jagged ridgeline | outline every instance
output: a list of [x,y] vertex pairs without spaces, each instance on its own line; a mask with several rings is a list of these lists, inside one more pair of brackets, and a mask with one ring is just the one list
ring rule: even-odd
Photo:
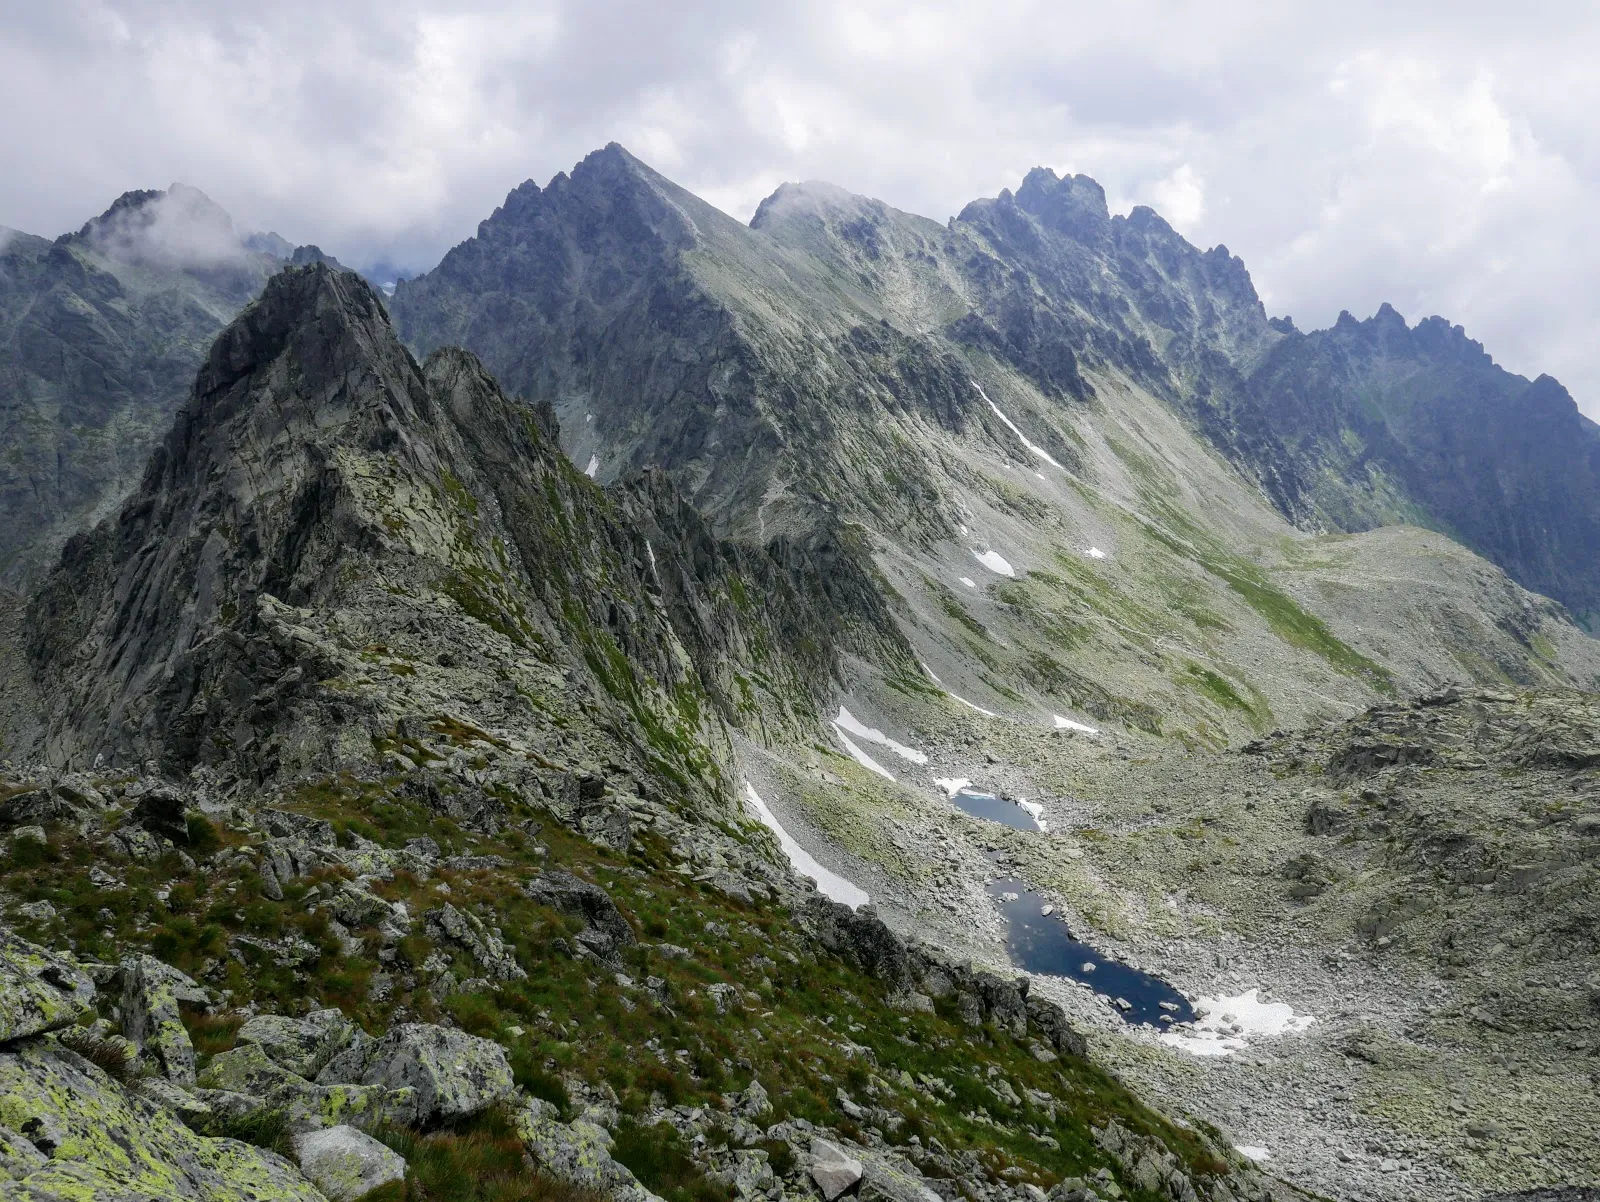
[[[918,655],[952,692],[995,712],[1049,722],[1052,712],[1207,746],[1455,681],[1592,686],[1600,677],[1600,651],[1558,604],[1521,588],[1471,547],[1523,582],[1584,609],[1600,534],[1585,517],[1600,497],[1587,448],[1600,433],[1544,384],[1550,418],[1522,437],[1475,437],[1460,456],[1449,451],[1472,420],[1439,416],[1459,396],[1501,411],[1492,430],[1520,424],[1519,381],[1426,326],[1402,339],[1300,334],[1267,316],[1243,263],[1224,248],[1196,249],[1148,207],[1114,217],[1094,180],[1035,169],[1015,192],[973,202],[944,225],[822,183],[784,184],[744,223],[727,216],[612,144],[542,187],[527,181],[432,271],[396,288],[395,326],[418,354],[447,343],[471,347],[513,392],[557,409],[567,455],[604,481],[653,465],[666,468],[718,531],[755,543],[841,521],[870,561],[891,613]],[[1471,512],[1472,490],[1499,498]],[[1570,449],[1539,451],[1546,436]]]
[[408,721],[467,720],[495,729],[519,729],[541,751],[575,740],[562,759],[614,761],[695,801],[726,787],[723,723],[809,727],[845,652],[906,656],[850,553],[823,535],[755,550],[718,542],[662,476],[650,475],[606,493],[573,469],[555,446],[549,415],[508,399],[470,353],[442,349],[420,367],[394,337],[379,300],[361,279],[320,266],[286,271],[217,340],[176,423],[118,516],[74,538],[30,609],[31,652],[46,715],[36,743],[50,761],[70,765],[159,763],[180,774],[199,764],[256,778],[360,767]]
[[506,397],[470,353],[443,348],[419,366],[394,336],[379,300],[360,278],[320,265],[282,271],[220,337],[139,487],[118,514],[72,540],[27,614],[37,720],[6,745],[38,766],[0,775],[6,905],[21,934],[0,930],[0,1185],[38,1202],[116,1196],[261,1202],[454,1197],[499,1202],[742,1202],[860,1198],[888,1202],[1138,1199],[1292,1199],[1210,1131],[1163,1118],[1097,1065],[1058,1003],[896,936],[878,917],[825,900],[792,876],[769,835],[735,811],[731,730],[799,743],[852,658],[901,674],[916,668],[848,538],[821,525],[761,548],[723,544],[659,473],[601,490],[558,451],[551,414]]

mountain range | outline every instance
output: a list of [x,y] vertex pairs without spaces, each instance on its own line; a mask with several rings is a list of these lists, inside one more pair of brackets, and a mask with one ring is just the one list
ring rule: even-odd
[[246,234],[196,189],[128,193],[76,233],[0,244],[0,574],[0,1178],[34,1202],[86,1197],[614,1199],[618,1202],[1036,1202],[1450,1198],[1581,1182],[1600,1172],[1587,1059],[1600,1052],[1599,894],[1600,435],[1555,380],[1514,377],[1440,317],[1411,326],[1390,308],[1310,334],[1267,314],[1240,259],[1190,245],[1150,208],[1114,217],[1094,180],[1042,170],[941,225],[823,183],[784,184],[742,224],[610,145],[542,188],[528,181],[430,272],[381,287],[273,234]]

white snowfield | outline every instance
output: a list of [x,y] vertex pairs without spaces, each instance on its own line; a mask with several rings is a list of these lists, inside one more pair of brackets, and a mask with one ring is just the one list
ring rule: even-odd
[[830,723],[834,728],[836,734],[848,752],[858,763],[875,773],[893,782],[895,778],[892,774],[849,738],[837,723]]
[[1092,735],[1099,733],[1098,729],[1059,715],[1053,715],[1055,728],[1059,730],[1071,730]]
[[596,477],[600,465],[597,455],[592,454],[585,470],[585,474],[592,479]]
[[1008,577],[1015,577],[1015,572],[1011,564],[1002,556],[991,550],[981,552],[973,550],[973,554],[976,559],[992,572]]
[[1254,1162],[1260,1163],[1270,1159],[1272,1154],[1266,1147],[1255,1145],[1235,1145],[1235,1150]]
[[1048,828],[1043,816],[1044,806],[1040,803],[1017,799],[1016,804],[1032,818],[1038,830],[1042,832],[1047,832]]
[[880,730],[868,727],[853,716],[847,708],[841,706],[837,717],[832,720],[834,725],[870,742],[884,746],[900,757],[915,764],[924,765],[928,762],[928,756],[923,752],[902,744],[887,736]]
[[1251,1040],[1305,1032],[1316,1020],[1312,1015],[1296,1015],[1289,1004],[1260,1001],[1255,987],[1235,997],[1199,997],[1192,1002],[1197,1017],[1190,1028],[1165,1032],[1159,1037],[1163,1043],[1198,1056],[1222,1056],[1244,1049]]
[[949,797],[953,798],[958,792],[972,784],[969,778],[934,778],[934,784],[945,791]]
[[833,900],[855,909],[870,902],[869,895],[853,883],[822,866],[789,835],[751,784],[746,782],[746,795],[752,809],[758,818],[777,838],[784,853],[797,873],[812,879],[823,894]]
[[969,577],[963,576],[958,579],[960,583],[969,588],[977,588],[976,583]]
[[1020,440],[1027,449],[1036,456],[1052,466],[1065,471],[1061,464],[1056,461],[1041,447],[1030,441],[1008,416],[1004,414],[994,402],[989,398],[980,385],[974,380],[972,384],[994,412]]
[[1107,553],[1095,546],[1091,546],[1085,553],[1087,557],[1098,560],[1102,560],[1108,558]]

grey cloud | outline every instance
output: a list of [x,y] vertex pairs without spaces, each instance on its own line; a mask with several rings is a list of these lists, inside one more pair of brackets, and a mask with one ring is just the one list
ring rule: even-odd
[[1436,311],[1463,325],[1514,371],[1557,373],[1591,412],[1600,412],[1600,355],[1589,334],[1600,320],[1599,255],[1590,217],[1600,196],[1600,135],[1589,118],[1600,95],[1591,61],[1600,19],[1587,3],[1542,4],[1537,19],[1479,0],[1399,6],[1354,0],[1337,9],[1218,0],[1208,4],[820,3],[812,5],[476,0],[225,3],[89,0],[50,6],[0,0],[0,104],[20,119],[0,130],[0,153],[23,168],[0,177],[0,222],[48,235],[76,226],[126,189],[186,178],[216,197],[245,228],[270,228],[351,261],[426,267],[527,177],[542,182],[612,138],[742,219],[783,179],[823,178],[939,219],[1044,165],[1096,175],[1116,204],[1152,203],[1197,243],[1223,242],[1245,259],[1272,309],[1310,327],[1390,301],[1414,320]]

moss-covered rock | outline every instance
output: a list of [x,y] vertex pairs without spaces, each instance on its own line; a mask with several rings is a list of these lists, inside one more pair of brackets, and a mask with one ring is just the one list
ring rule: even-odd
[[[22,1136],[45,1160],[3,1151],[20,1192],[6,1194],[27,1202],[91,1202],[103,1199],[160,1199],[166,1202],[324,1202],[324,1196],[291,1164],[275,1153],[233,1140],[200,1137],[159,1106],[130,1093],[85,1060],[49,1040],[32,1040],[0,1055],[0,1130]],[[9,1149],[22,1148],[14,1136],[0,1135]],[[33,1169],[17,1177],[17,1166],[26,1169],[31,1161]]]
[[4,930],[0,930],[0,1043],[64,1027],[73,1023],[93,1005],[94,985],[88,976],[74,964]]

